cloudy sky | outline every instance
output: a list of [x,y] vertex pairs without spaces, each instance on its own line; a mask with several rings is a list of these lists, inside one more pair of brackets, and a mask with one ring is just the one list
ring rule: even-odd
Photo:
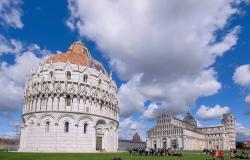
[[51,1],[47,0],[39,1],[25,0],[0,0],[0,7],[0,136],[14,135],[16,125],[20,124],[20,119],[22,112],[23,89],[26,77],[34,66],[47,56],[61,51],[64,52],[72,42],[80,40],[85,43],[90,50],[93,57],[103,63],[106,69],[113,72],[113,76],[119,88],[121,113],[120,114],[120,138],[128,138],[137,131],[144,139],[146,131],[155,124],[154,118],[164,112],[168,111],[181,118],[189,111],[195,116],[199,124],[204,126],[220,123],[222,114],[231,112],[237,117],[237,140],[243,140],[250,139],[250,20],[250,0],[212,0],[208,1],[192,0],[160,0],[156,2],[149,0],[108,0],[104,1],[88,0]]

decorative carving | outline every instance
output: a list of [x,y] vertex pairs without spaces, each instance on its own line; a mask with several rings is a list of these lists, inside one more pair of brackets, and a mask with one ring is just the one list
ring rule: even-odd
[[62,94],[62,87],[60,83],[56,86],[56,93],[60,94],[61,92]]
[[82,96],[83,95],[88,96],[88,92],[86,87],[84,85],[84,87],[81,91]]

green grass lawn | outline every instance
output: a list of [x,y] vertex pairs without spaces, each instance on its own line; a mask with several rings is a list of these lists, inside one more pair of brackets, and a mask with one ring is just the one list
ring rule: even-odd
[[[165,157],[145,156],[130,156],[127,152],[121,153],[28,153],[8,152],[0,152],[0,160],[110,160],[115,157],[119,157],[123,160],[211,160],[211,157],[200,154],[202,152],[184,152],[184,156],[182,157],[176,157],[170,156]],[[226,155],[225,160],[229,160],[228,155]]]

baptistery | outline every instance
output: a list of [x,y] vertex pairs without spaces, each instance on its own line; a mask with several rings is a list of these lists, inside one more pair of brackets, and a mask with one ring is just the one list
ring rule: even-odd
[[82,42],[75,42],[70,46],[66,52],[53,55],[47,58],[36,67],[32,69],[31,73],[27,77],[27,81],[25,85],[21,133],[19,151],[24,152],[81,152],[110,151],[116,151],[118,147],[119,105],[117,86],[112,78],[112,74],[107,72],[101,63],[92,58],[89,50]]

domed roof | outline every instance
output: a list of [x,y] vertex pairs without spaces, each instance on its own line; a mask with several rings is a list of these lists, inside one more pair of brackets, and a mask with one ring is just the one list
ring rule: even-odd
[[188,112],[184,118],[183,121],[196,121],[194,117]]
[[61,62],[74,64],[83,66],[87,66],[93,68],[94,68],[99,71],[102,71],[103,73],[107,73],[106,72],[102,65],[97,61],[93,59],[92,58],[88,50],[84,45],[83,43],[79,42],[73,42],[75,43],[71,44],[66,53],[61,53],[54,55],[51,56],[45,60],[45,63],[49,64],[50,63],[57,63]]
[[136,132],[133,136],[132,141],[135,142],[140,142],[141,140],[139,134]]
[[184,118],[183,120],[184,122],[192,125],[196,127],[197,127],[197,122],[195,118],[188,112]]

